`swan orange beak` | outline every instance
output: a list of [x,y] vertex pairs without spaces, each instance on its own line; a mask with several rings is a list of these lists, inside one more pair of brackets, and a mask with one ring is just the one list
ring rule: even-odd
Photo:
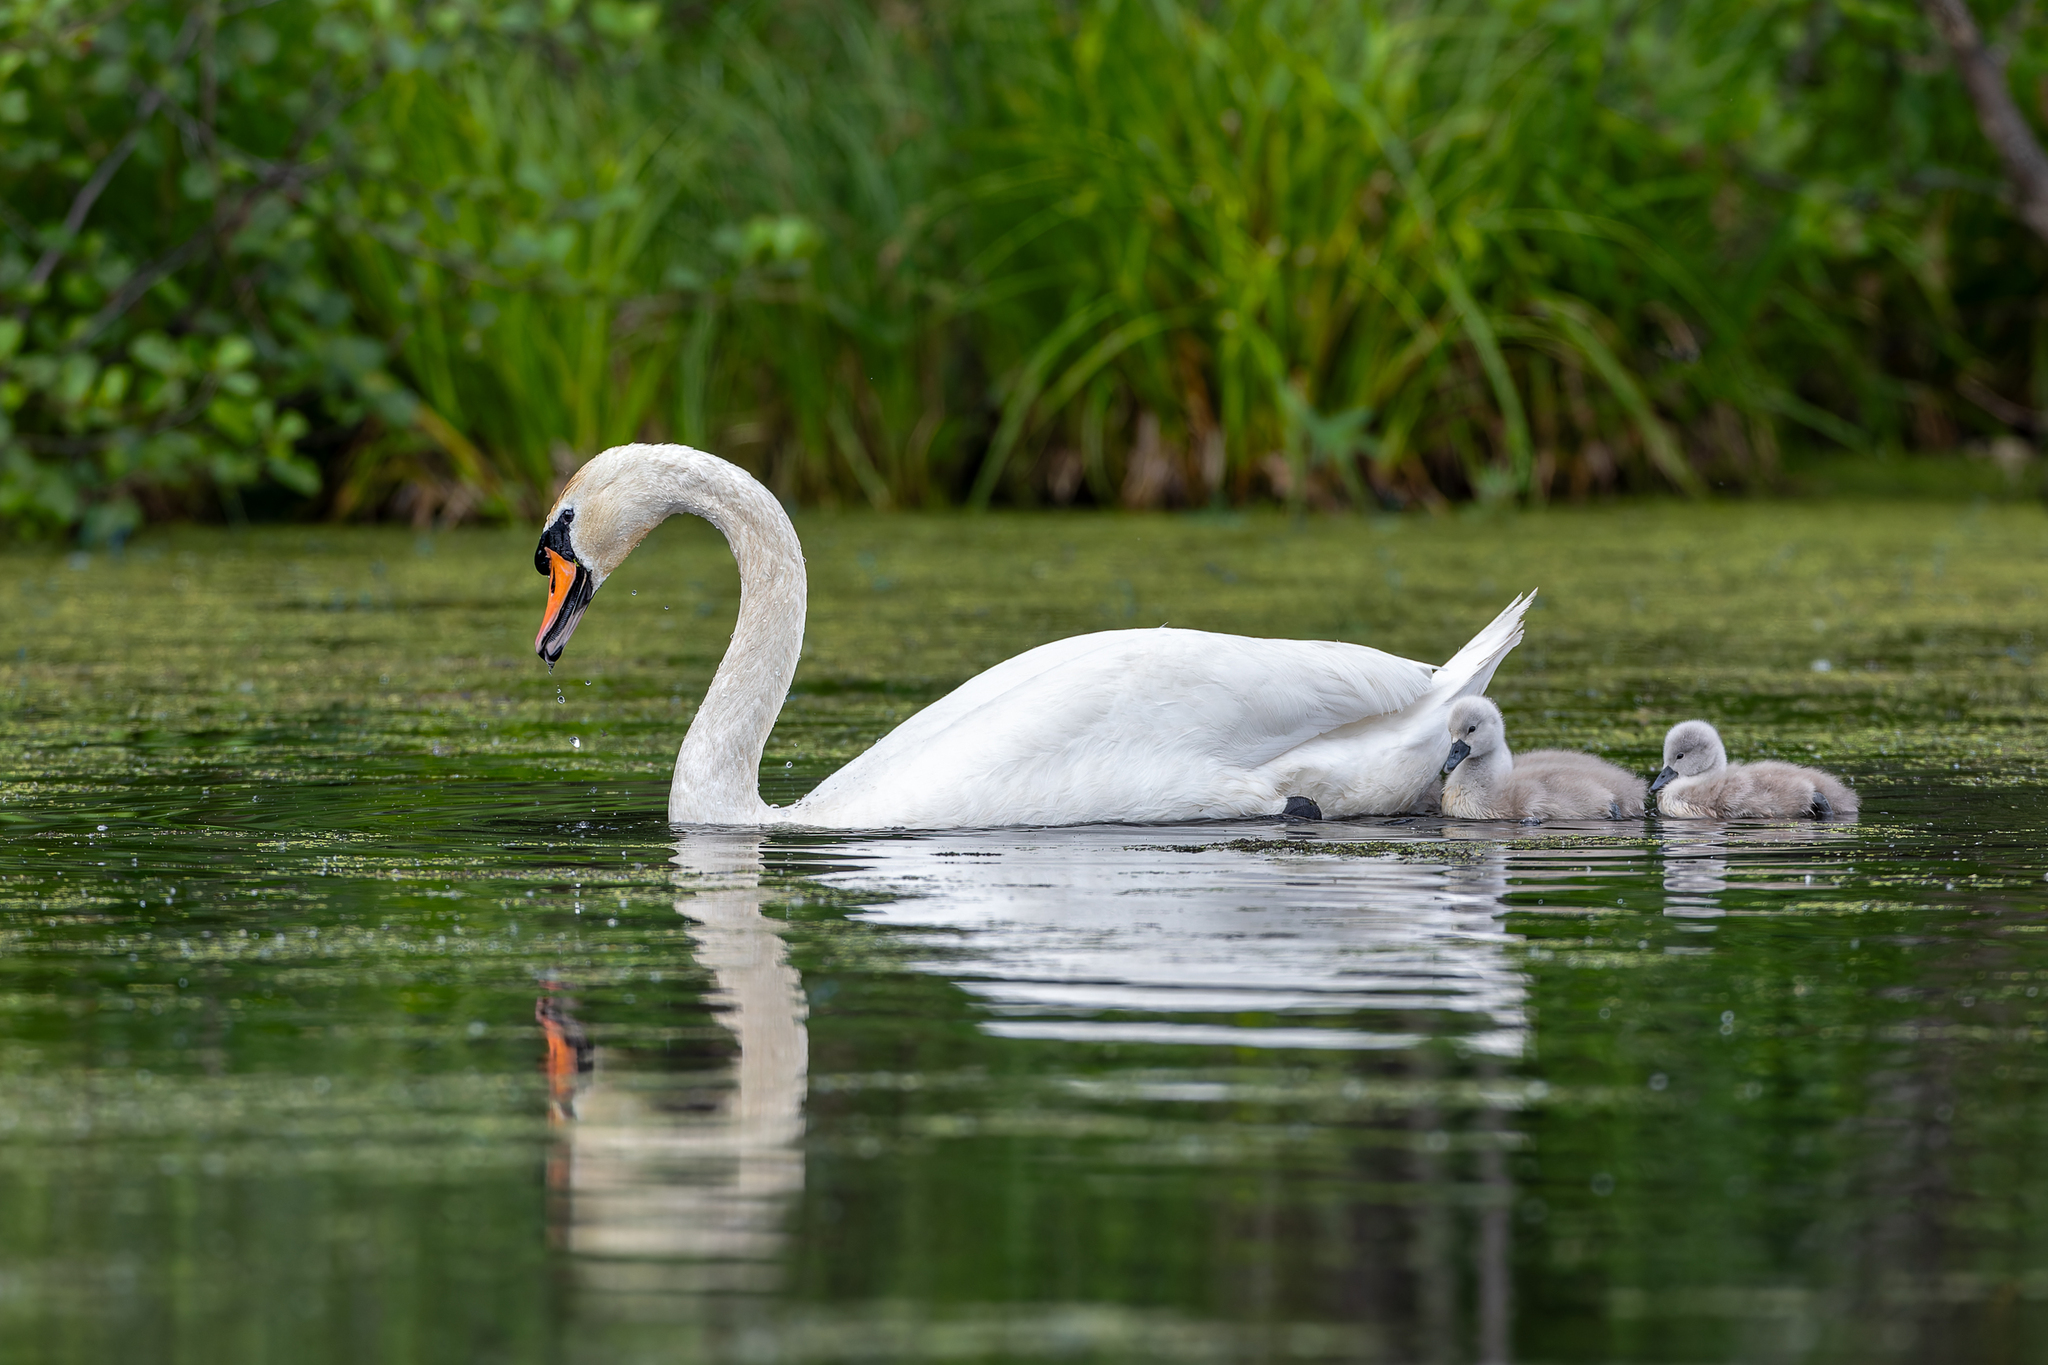
[[536,652],[551,666],[558,660],[595,592],[593,576],[581,566],[553,549],[543,547],[546,568],[542,570],[550,575],[550,590],[542,623],[535,640]]

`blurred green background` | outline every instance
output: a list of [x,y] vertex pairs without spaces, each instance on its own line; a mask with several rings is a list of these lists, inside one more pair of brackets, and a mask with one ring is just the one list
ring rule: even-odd
[[[566,470],[613,442],[685,440],[746,464],[791,503],[872,505],[1379,506],[1600,497],[1617,491],[2038,488],[2036,444],[2048,430],[2048,246],[2027,230],[1941,39],[1913,0],[1346,0],[929,0],[622,3],[618,0],[0,0],[0,520],[16,532],[116,540],[146,519],[400,518],[421,525],[534,516]],[[2004,0],[1974,4],[2026,120],[2048,120],[2048,24]]]

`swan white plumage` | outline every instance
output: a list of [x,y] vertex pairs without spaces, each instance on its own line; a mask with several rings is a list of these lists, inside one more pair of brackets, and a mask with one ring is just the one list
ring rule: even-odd
[[794,529],[776,498],[738,466],[685,446],[636,444],[607,449],[576,472],[546,518],[535,564],[552,582],[536,652],[553,664],[600,584],[658,523],[680,512],[703,517],[725,534],[741,574],[741,603],[733,638],[679,750],[668,807],[671,824],[735,827],[931,828],[1165,822],[1277,814],[1292,795],[1313,799],[1327,816],[1403,813],[1429,796],[1441,758],[1444,713],[1456,699],[1481,692],[1521,635],[1521,619],[1534,594],[1519,597],[1441,669],[1347,643],[1252,638],[1169,628],[1102,632],[1051,642],[997,665],[925,708],[789,807],[770,807],[758,795],[758,765],[801,655],[806,600],[805,561]]

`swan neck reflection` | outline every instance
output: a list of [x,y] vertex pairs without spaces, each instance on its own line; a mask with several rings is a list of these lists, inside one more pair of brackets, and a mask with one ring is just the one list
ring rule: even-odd
[[548,1175],[556,1200],[554,1239],[577,1258],[578,1275],[588,1290],[645,1293],[651,1263],[664,1262],[672,1291],[773,1287],[787,1207],[805,1180],[801,1149],[808,1064],[805,996],[776,925],[761,912],[771,890],[762,884],[761,838],[750,833],[686,837],[677,847],[675,912],[686,920],[697,964],[712,976],[708,1000],[737,1045],[731,1062],[711,1075],[665,1072],[637,1062],[631,1048],[590,1042],[568,996],[555,989],[535,1007],[546,1040],[551,1116],[561,1131]]

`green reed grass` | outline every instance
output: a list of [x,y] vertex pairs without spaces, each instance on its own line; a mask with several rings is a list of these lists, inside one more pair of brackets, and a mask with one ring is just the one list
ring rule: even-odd
[[[496,72],[469,71],[453,82],[423,72],[392,79],[377,115],[388,140],[373,150],[373,163],[403,177],[423,208],[380,224],[367,215],[337,237],[348,277],[371,316],[389,336],[422,405],[418,426],[441,462],[443,503],[463,495],[544,488],[575,452],[633,439],[671,390],[689,340],[674,299],[662,295],[660,238],[681,192],[703,163],[703,145],[676,130],[628,118],[598,80],[558,80],[529,55]],[[344,511],[399,483],[431,484],[435,465],[421,462],[422,441],[401,437],[366,443],[356,454],[341,490]]]
[[573,465],[606,446],[639,438],[676,439],[733,453],[795,500],[852,496],[878,506],[951,500],[932,476],[960,441],[947,407],[948,307],[902,244],[906,223],[929,198],[949,145],[929,70],[905,69],[905,55],[867,15],[729,13],[655,60],[555,70],[533,54],[513,53],[504,70],[471,72],[458,81],[423,72],[390,81],[375,112],[376,164],[402,183],[408,214],[365,212],[335,236],[349,278],[395,346],[422,402],[415,429],[385,430],[358,446],[341,491],[342,511],[372,506],[399,489],[416,515],[464,515],[484,494],[527,507]]
[[[1853,269],[1867,319],[1897,320],[1968,367],[1989,365],[1962,333],[1947,233],[1976,207],[1966,195],[1908,197],[1895,182],[1907,168],[1874,140],[1901,118],[1918,124],[1920,169],[1974,146],[1941,88],[1882,60],[1855,71],[1837,33],[1824,46],[1843,78],[1810,97],[1787,74],[1809,36],[1786,25],[1793,8],[1689,3],[1629,8],[1456,1],[1402,6],[1116,4],[1014,17],[996,80],[1003,97],[978,190],[986,245],[967,267],[1045,279],[991,314],[1011,349],[1003,418],[973,492],[984,503],[1014,473],[1007,461],[1036,438],[1104,491],[1105,414],[1152,413],[1163,431],[1146,468],[1126,460],[1122,491],[1143,502],[1147,478],[1190,501],[1245,498],[1262,480],[1284,495],[1434,497],[1440,490],[1494,496],[1632,484],[1769,483],[1785,439],[1863,448],[1897,439],[1901,390],[1922,408],[1922,436],[1953,437],[1949,406],[1876,355],[1884,343],[1844,309],[1840,276]],[[1822,120],[1875,119],[1853,143]],[[1911,35],[1877,22],[1866,36],[1905,45]]]
[[1347,5],[1140,0],[852,7],[763,2],[655,31],[603,62],[511,49],[501,65],[393,77],[360,119],[364,144],[404,204],[379,212],[371,179],[331,247],[422,406],[413,425],[372,427],[352,445],[336,506],[456,518],[476,510],[532,510],[573,463],[624,439],[683,439],[741,460],[791,500],[897,506],[1054,502],[1196,505],[1274,498],[1330,504],[1576,496],[1621,487],[1772,486],[1785,450],[1936,448],[2032,431],[2021,413],[2048,406],[2048,325],[2014,298],[2041,292],[2043,255],[1999,204],[1988,154],[1911,5],[1819,15],[1804,5],[1675,0],[1646,7],[1477,0]]

